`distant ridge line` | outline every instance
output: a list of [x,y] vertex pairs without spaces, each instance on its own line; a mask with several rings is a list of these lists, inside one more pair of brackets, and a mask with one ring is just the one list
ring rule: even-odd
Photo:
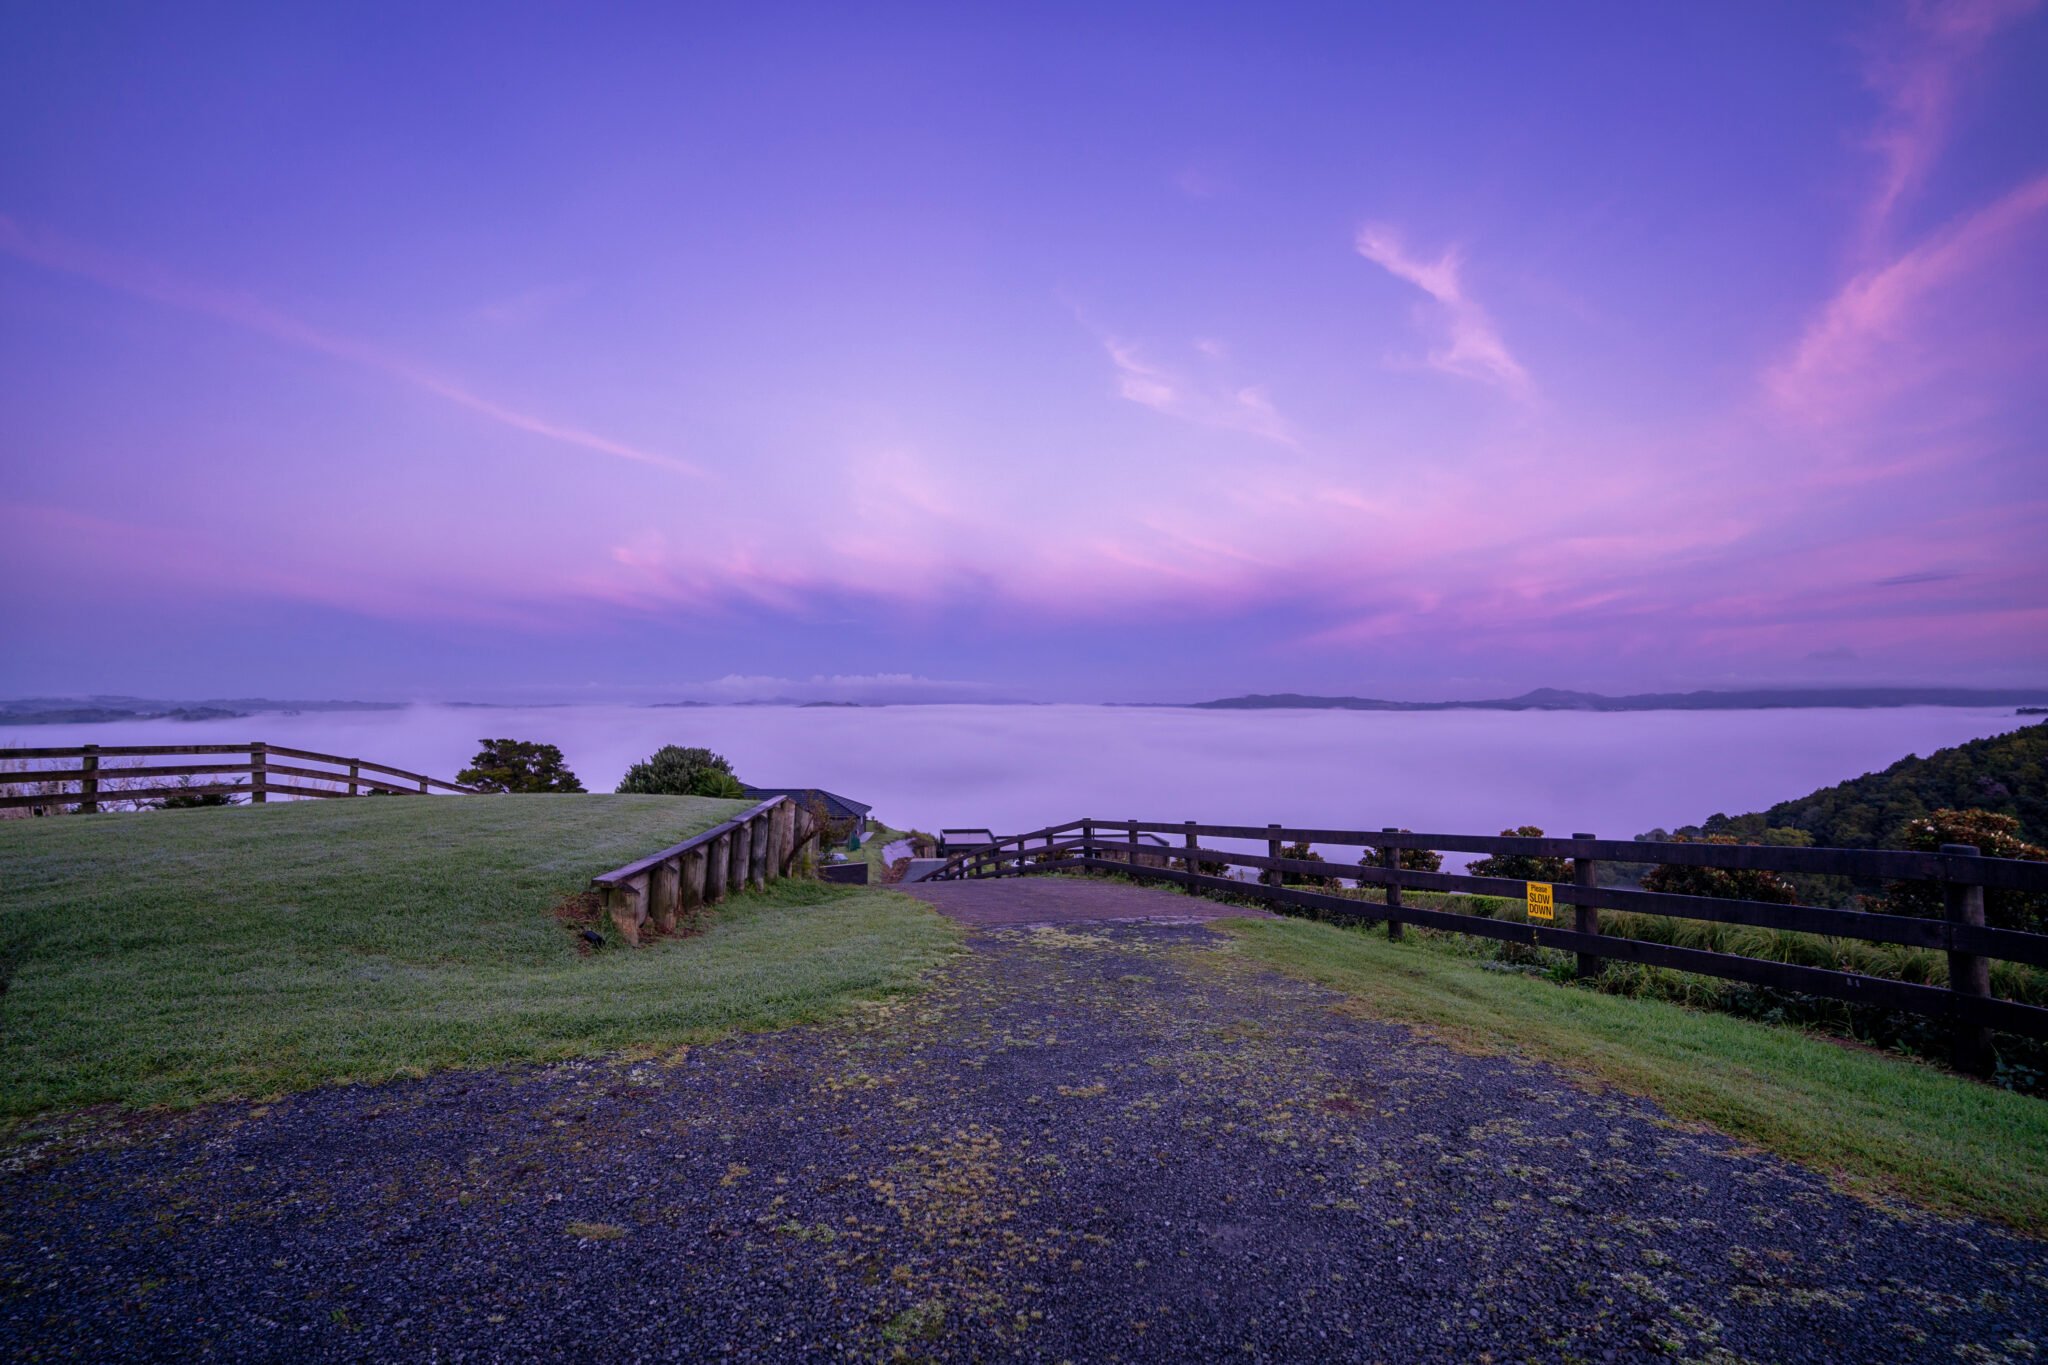
[[1935,706],[2020,706],[2048,702],[2048,689],[2002,689],[1873,687],[1865,688],[1797,688],[1633,694],[1620,696],[1542,687],[1512,698],[1430,702],[1407,702],[1349,696],[1322,696],[1294,693],[1252,694],[1187,704],[1191,709],[1330,709],[1405,712],[1425,712],[1466,709],[1618,712],[1661,710],[1721,710]]

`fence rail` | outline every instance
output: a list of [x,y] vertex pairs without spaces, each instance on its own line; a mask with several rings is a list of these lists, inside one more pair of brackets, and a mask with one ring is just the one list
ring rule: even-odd
[[[321,799],[358,796],[366,791],[393,794],[427,793],[433,790],[471,794],[474,788],[368,760],[255,742],[246,744],[38,747],[0,750],[0,760],[29,762],[76,761],[77,766],[0,771],[0,809],[75,809],[81,813],[96,813],[103,804],[149,801],[210,794],[245,795],[255,804],[274,796]],[[104,765],[106,759],[190,757],[194,759],[243,754],[245,761]],[[248,780],[221,780],[160,786],[131,786],[167,778],[243,778]],[[7,792],[7,788],[54,786],[60,791]],[[278,777],[333,783],[337,787],[314,787]]]
[[[1406,924],[1573,952],[1580,976],[1598,975],[1604,960],[1630,961],[1933,1017],[1956,1026],[1955,1063],[1980,1072],[1990,1065],[1992,1030],[2048,1039],[2048,1009],[1991,995],[1988,965],[1993,958],[2048,969],[2048,935],[1991,927],[1983,922],[1986,889],[2048,893],[2048,864],[1986,857],[1969,845],[1945,845],[1940,851],[1832,849],[1605,840],[1586,834],[1548,838],[1088,819],[1008,836],[953,856],[933,875],[936,881],[1066,871],[1110,872],[1368,923],[1384,923],[1394,939]],[[1946,952],[1950,982],[1940,986],[1602,934],[1601,910],[1708,921]],[[1940,884],[1947,913],[1938,919],[1597,885],[1602,861],[1845,876],[1868,882],[1913,881]],[[1570,860],[1570,879],[1547,884],[1399,866],[1404,849]],[[1500,920],[1403,904],[1403,890],[1467,893],[1521,900],[1544,884],[1557,904],[1573,906],[1570,923]],[[1284,857],[1287,843],[1373,849],[1373,862],[1346,863]],[[1285,883],[1288,877],[1339,878],[1380,891],[1382,900],[1367,900]],[[1264,855],[1202,844],[1203,838],[1264,842]],[[1255,869],[1256,882],[1215,874],[1229,868]],[[1180,836],[1177,844],[1146,843],[1146,835]]]
[[759,890],[772,880],[809,870],[815,865],[821,828],[812,813],[784,796],[775,796],[733,818],[649,856],[593,878],[592,885],[602,895],[611,921],[626,941],[637,945],[643,928],[651,921],[663,932],[673,932],[680,918],[723,900],[728,893],[747,887]]

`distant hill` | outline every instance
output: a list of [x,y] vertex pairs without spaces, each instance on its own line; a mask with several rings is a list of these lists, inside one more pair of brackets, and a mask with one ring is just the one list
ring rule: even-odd
[[[1887,846],[1903,823],[1941,808],[1980,809],[2013,816],[2020,821],[2022,839],[2048,845],[2048,723],[2035,723],[2010,733],[1935,751],[1925,758],[1910,756],[1884,769],[1774,805],[1766,811],[1733,816],[1715,814],[1701,826],[1675,831],[1686,834],[1726,834],[1767,843],[1793,842],[1785,832],[1796,831],[1814,846],[1853,848]],[[1665,831],[1653,831],[1646,837],[1659,838]]]
[[1867,687],[1859,688],[1799,688],[1638,694],[1615,696],[1542,687],[1512,698],[1437,702],[1406,702],[1348,696],[1320,696],[1291,693],[1246,695],[1192,704],[1195,709],[1328,709],[1404,712],[1426,712],[1461,709],[1620,712],[1660,710],[1740,710],[1800,708],[1860,708],[1922,706],[2019,706],[2048,702],[2048,689],[2000,689]]
[[54,724],[90,724],[129,720],[166,719],[189,721],[241,718],[260,713],[284,713],[315,711],[400,709],[400,704],[350,701],[283,701],[260,698],[210,699],[198,702],[183,702],[118,695],[98,695],[86,697],[47,697],[0,700],[0,727]]

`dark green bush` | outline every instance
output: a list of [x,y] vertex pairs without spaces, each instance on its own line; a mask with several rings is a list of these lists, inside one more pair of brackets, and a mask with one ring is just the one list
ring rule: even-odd
[[655,794],[737,799],[745,797],[745,790],[725,758],[705,748],[668,745],[658,750],[646,760],[631,767],[616,790],[622,794]]

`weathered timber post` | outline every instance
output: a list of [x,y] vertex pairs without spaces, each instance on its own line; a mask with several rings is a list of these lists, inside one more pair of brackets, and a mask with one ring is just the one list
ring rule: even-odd
[[84,775],[80,783],[80,798],[76,808],[79,813],[99,813],[98,790],[99,745],[85,745],[81,757],[81,765]]
[[1186,889],[1190,895],[1201,895],[1201,888],[1194,882],[1193,878],[1200,875],[1200,867],[1197,828],[1197,821],[1185,821],[1184,848],[1185,867],[1191,879],[1186,884]]
[[764,818],[767,840],[766,876],[770,880],[780,879],[785,873],[787,842],[783,826],[784,802],[770,808]]
[[661,932],[675,931],[680,898],[680,868],[676,860],[672,859],[656,866],[651,872],[648,911],[649,917]]
[[359,796],[360,774],[361,761],[357,759],[352,759],[349,766],[348,796],[353,797]]
[[647,877],[643,875],[623,884],[611,886],[606,893],[607,908],[610,917],[619,934],[628,944],[637,945],[639,941],[639,925],[647,918]]
[[[1085,818],[1082,822],[1082,835],[1081,854],[1084,859],[1094,859],[1096,851],[1093,845],[1095,836],[1094,829],[1094,821],[1090,818]],[[1083,868],[1084,874],[1094,872],[1093,868]]]
[[[1989,1075],[1995,1061],[1990,1028],[1958,1018],[1952,1027],[1951,1062],[1958,1070],[1977,1075]],[[1990,993],[1989,960],[1976,954],[1951,949],[1948,954],[1950,990],[1960,996],[1988,997]],[[1986,924],[1983,886],[1944,880],[1943,888],[1947,918],[1952,925],[1982,928]],[[1978,857],[1977,845],[1943,844],[1940,851],[1946,857]]]
[[721,834],[709,844],[706,850],[707,862],[705,882],[704,901],[705,905],[716,905],[726,896],[729,865],[728,843],[729,834]]
[[418,792],[421,794],[429,794],[429,779],[424,776],[418,779]]
[[768,878],[770,831],[768,818],[765,813],[748,822],[749,839],[748,878],[750,887],[757,891],[765,889]]
[[751,840],[750,827],[742,822],[729,836],[729,863],[726,883],[729,894],[737,894],[746,888],[748,877],[748,864]]
[[[1601,931],[1597,907],[1577,903],[1574,908],[1574,929],[1581,934],[1598,935]],[[1591,888],[1596,885],[1597,865],[1594,859],[1577,857],[1574,861],[1574,884],[1580,888]],[[1604,966],[1604,959],[1592,953],[1580,952],[1576,955],[1576,976],[1582,980],[1599,976]],[[1576,832],[1572,838],[1580,840],[1591,840],[1597,836],[1590,833]]]
[[1126,821],[1129,847],[1127,855],[1128,863],[1131,869],[1131,876],[1135,880],[1137,876],[1139,839],[1138,820],[1133,818]]
[[[1280,858],[1282,850],[1282,842],[1278,832],[1282,827],[1277,823],[1269,824],[1268,857],[1275,860]],[[1279,887],[1284,883],[1281,871],[1276,867],[1269,867],[1261,878],[1268,886]]]
[[252,772],[251,803],[261,804],[267,802],[268,778],[267,743],[258,742],[251,745],[251,764]]
[[1400,847],[1384,841],[1384,836],[1399,834],[1398,828],[1383,828],[1383,842],[1380,852],[1380,865],[1389,872],[1389,879],[1385,885],[1385,901],[1388,908],[1387,932],[1390,942],[1403,939],[1403,925],[1399,913],[1402,906],[1402,889],[1398,880],[1400,868]]
[[705,884],[707,861],[705,850],[700,846],[687,851],[682,856],[679,867],[678,910],[681,917],[694,918],[705,906]]

